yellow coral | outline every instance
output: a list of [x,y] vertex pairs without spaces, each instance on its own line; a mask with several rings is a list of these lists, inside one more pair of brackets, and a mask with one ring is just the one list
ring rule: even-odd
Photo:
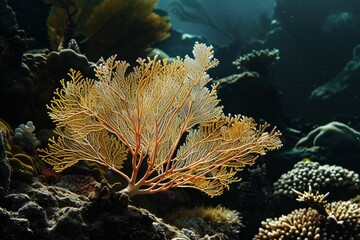
[[360,235],[359,231],[360,221],[360,205],[349,201],[339,201],[328,203],[326,202],[325,198],[327,194],[312,193],[310,188],[308,192],[301,192],[295,191],[298,195],[298,201],[309,203],[310,208],[304,209],[297,209],[286,215],[273,219],[267,219],[263,222],[258,234],[253,238],[257,240],[266,239],[359,239]]
[[[266,152],[281,147],[280,133],[274,129],[266,133],[267,124],[257,127],[253,119],[240,116],[224,116],[216,94],[216,83],[210,90],[206,86],[211,80],[206,71],[219,63],[213,57],[213,48],[196,43],[193,51],[194,59],[187,57],[170,63],[165,59],[161,61],[140,59],[137,66],[129,73],[127,63],[123,61],[115,61],[115,56],[106,61],[102,60],[96,71],[97,81],[82,77],[81,73],[71,70],[70,75],[72,81],[67,82],[61,81],[63,88],[56,91],[50,108],[50,116],[56,124],[55,132],[60,138],[50,140],[49,150],[41,150],[43,160],[54,166],[55,170],[60,171],[73,165],[82,160],[99,163],[111,169],[124,178],[128,185],[122,190],[129,195],[156,193],[174,187],[189,187],[196,188],[212,196],[219,195],[231,182],[238,181],[236,173],[254,162],[258,157]],[[131,158],[132,173],[128,175],[121,170],[128,151]],[[181,146],[182,138],[187,139]],[[145,173],[139,170],[146,168]]]
[[74,0],[64,0],[60,1],[50,1],[53,5],[48,18],[48,30],[49,38],[54,49],[61,49],[71,38],[75,38],[80,41],[80,48],[90,60],[96,60],[102,56],[108,57],[116,51],[122,58],[131,59],[144,54],[147,49],[153,44],[167,38],[169,35],[168,31],[171,25],[167,23],[167,17],[161,17],[153,12],[153,10],[157,4],[157,0],[106,0],[96,1]]
[[[233,232],[237,232],[243,225],[241,222],[241,218],[240,214],[236,211],[228,209],[220,205],[216,207],[209,207],[202,206],[189,209],[181,208],[164,216],[164,220],[180,229],[184,228],[189,229],[194,229],[199,236],[204,236],[205,234],[209,234],[224,233],[225,235],[229,235]],[[233,239],[229,236],[227,236],[231,239]]]
[[[165,216],[165,219],[171,223],[175,223],[179,219],[190,218],[194,217],[203,219],[208,222],[209,222],[213,225],[222,224],[236,224],[241,225],[241,218],[238,212],[231,210],[220,205],[216,207],[209,207],[201,206],[189,209],[184,209],[182,208]],[[185,225],[181,227],[186,227]]]

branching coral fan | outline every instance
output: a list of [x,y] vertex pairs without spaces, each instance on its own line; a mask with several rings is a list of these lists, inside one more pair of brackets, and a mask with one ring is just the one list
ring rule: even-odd
[[[257,157],[281,146],[280,133],[274,129],[266,133],[267,124],[257,127],[252,118],[241,116],[224,116],[216,94],[216,84],[210,89],[204,86],[211,80],[205,71],[219,64],[213,57],[213,49],[197,42],[193,49],[194,59],[187,56],[183,59],[179,58],[170,64],[167,59],[160,61],[148,59],[138,59],[138,65],[130,73],[128,70],[129,64],[123,61],[116,61],[114,56],[105,61],[101,59],[96,71],[97,81],[83,77],[80,72],[71,70],[69,74],[72,80],[68,82],[61,81],[63,88],[55,92],[55,97],[49,107],[50,116],[56,124],[55,132],[60,137],[51,140],[47,150],[41,150],[42,158],[60,172],[81,160],[100,163],[117,173],[125,179],[127,184],[121,192],[127,194],[131,197],[137,194],[149,194],[175,187],[190,187],[199,189],[211,196],[220,195],[230,183],[239,180],[235,175],[246,166],[253,164]],[[121,169],[129,155],[131,159],[132,172],[128,175]]]
[[310,186],[308,192],[300,192],[293,189],[293,190],[298,196],[297,200],[301,202],[305,202],[309,204],[310,208],[304,209],[297,209],[286,215],[273,219],[269,218],[262,222],[262,226],[259,230],[259,233],[252,239],[256,240],[260,240],[264,239],[269,240],[274,239],[278,240],[289,239],[322,239],[326,240],[353,239],[360,239],[360,205],[349,201],[339,201],[328,203],[325,199],[328,194],[313,193]]

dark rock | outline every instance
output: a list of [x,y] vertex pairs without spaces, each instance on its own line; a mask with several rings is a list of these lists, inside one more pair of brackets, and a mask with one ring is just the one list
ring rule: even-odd
[[35,235],[39,236],[38,239],[48,239],[45,237],[47,237],[49,233],[46,214],[44,209],[36,203],[34,202],[29,202],[21,208],[19,209],[18,213],[20,217],[24,218],[29,220],[30,227],[33,231]]
[[7,211],[7,210],[0,207],[0,235],[2,239],[11,240],[19,240],[23,239],[30,240],[36,239],[35,237],[34,239],[34,234],[30,228],[29,227],[30,225],[28,220],[26,219],[17,217],[14,213]]
[[30,201],[30,199],[28,195],[21,193],[17,194],[10,194],[5,197],[4,201],[6,206],[8,210],[13,211],[17,211],[28,202]]
[[0,34],[8,37],[11,36],[15,35],[19,29],[16,19],[16,16],[11,7],[8,5],[6,0],[0,0]]
[[11,169],[7,158],[6,155],[3,137],[2,133],[0,131],[0,200],[2,197],[8,190],[10,183]]
[[82,219],[80,209],[76,208],[69,207],[61,209],[59,214],[60,216],[56,221],[56,222],[51,231],[51,235],[50,236],[54,239],[69,239],[67,240],[74,239],[74,240],[81,239],[86,239],[83,235],[84,229],[85,229],[85,225]]
[[[52,240],[56,239],[67,240],[97,240],[102,239],[111,240],[126,239],[130,240],[147,239],[152,240],[175,239],[188,239],[195,240],[200,238],[194,237],[189,238],[186,234],[167,224],[146,210],[127,205],[128,201],[127,196],[115,195],[120,198],[110,200],[101,198],[91,202],[88,198],[80,196],[60,187],[47,186],[39,182],[36,178],[31,185],[21,182],[13,182],[11,186],[12,194],[6,196],[5,201],[0,203],[0,233],[1,239],[20,240]],[[104,194],[107,196],[115,196]]]
[[38,191],[37,190],[33,196],[32,194],[31,200],[35,201],[36,202],[41,206],[45,208],[54,207],[58,207],[58,203],[56,199],[53,195],[50,195],[46,192]]

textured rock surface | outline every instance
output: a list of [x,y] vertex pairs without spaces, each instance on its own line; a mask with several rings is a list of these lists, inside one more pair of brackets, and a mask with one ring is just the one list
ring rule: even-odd
[[2,196],[2,195],[6,193],[9,187],[10,182],[10,178],[11,172],[10,166],[7,158],[6,155],[3,137],[1,130],[0,132],[0,200]]
[[10,191],[0,203],[0,233],[1,239],[18,240],[49,239],[76,240],[81,239],[85,240],[100,239],[149,239],[153,240],[170,239],[199,239],[194,232],[187,230],[179,230],[165,223],[144,209],[137,208],[132,206],[126,207],[116,206],[114,202],[101,203],[102,199],[97,199],[97,201],[91,201],[86,197],[74,193],[63,188],[52,186],[47,186],[35,180],[31,185],[15,181],[11,183]]

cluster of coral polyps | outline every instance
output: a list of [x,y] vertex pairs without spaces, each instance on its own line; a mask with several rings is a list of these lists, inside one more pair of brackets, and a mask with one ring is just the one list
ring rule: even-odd
[[28,143],[31,138],[34,142],[39,141],[33,136],[29,136],[29,138],[21,138],[21,140],[19,135],[15,140],[15,134],[11,127],[8,123],[1,119],[0,120],[0,132],[2,133],[4,141],[4,150],[7,158],[12,169],[11,173],[13,178],[23,181],[27,182],[31,182],[34,177],[40,175],[42,170],[45,166],[44,162],[40,160],[34,152],[28,151],[22,147]]
[[228,209],[219,205],[220,206],[214,207],[206,207],[202,206],[189,209],[181,208],[169,214],[165,215],[164,219],[168,222],[172,224],[180,229],[186,228],[187,229],[194,229],[199,236],[204,236],[208,234],[215,236],[225,236],[231,239],[236,239],[239,235],[240,230],[244,227],[241,221],[242,220],[240,214],[236,211]]
[[353,240],[360,239],[360,205],[349,201],[336,201],[338,202],[324,203],[322,212],[319,208],[316,210],[312,208],[294,210],[290,214],[284,215],[278,218],[271,219],[269,218],[262,222],[262,226],[259,230],[259,233],[255,236],[254,240],[271,239],[275,239],[279,240],[286,239],[302,239],[343,240]]
[[313,162],[309,160],[304,160],[295,164],[292,170],[282,175],[274,184],[274,193],[277,195],[284,195],[290,197],[294,197],[295,193],[291,190],[294,189],[301,191],[306,191],[310,185],[315,190],[322,192],[331,192],[332,195],[335,195],[337,190],[342,191],[346,190],[347,192],[358,191],[360,188],[360,179],[358,174],[353,171],[338,166],[322,165],[317,162]]

